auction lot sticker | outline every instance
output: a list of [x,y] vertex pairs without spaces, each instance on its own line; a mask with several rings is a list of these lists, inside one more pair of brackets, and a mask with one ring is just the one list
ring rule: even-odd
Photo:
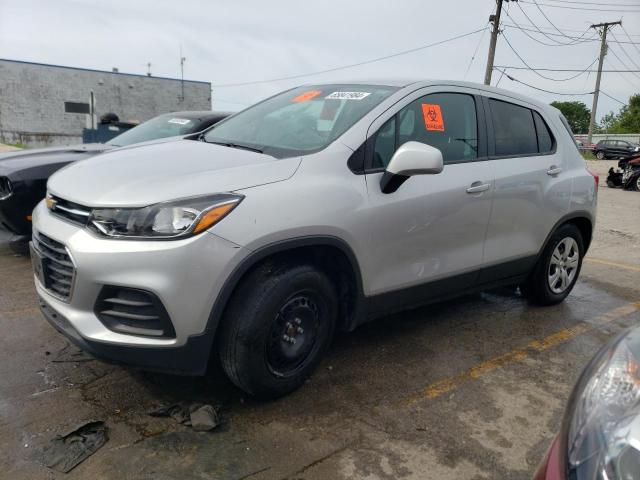
[[191,122],[191,120],[187,119],[175,118],[173,118],[169,120],[168,119],[168,123],[178,124],[183,125],[185,125]]
[[295,97],[292,101],[298,103],[300,103],[305,102],[314,98],[321,94],[322,92],[318,90],[310,90],[312,91],[307,91]]
[[325,97],[325,99],[346,100],[361,100],[371,94],[370,92],[334,92],[329,95]]
[[444,123],[441,111],[440,105],[434,104],[422,104],[423,115],[425,124],[426,131],[438,131],[445,132]]

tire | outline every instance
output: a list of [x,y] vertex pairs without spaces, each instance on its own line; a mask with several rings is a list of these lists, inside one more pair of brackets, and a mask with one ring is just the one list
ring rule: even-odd
[[638,191],[640,191],[640,175],[638,175],[632,182],[632,186],[633,190]]
[[[574,224],[564,224],[553,233],[544,249],[533,270],[525,282],[520,288],[522,293],[531,303],[539,305],[552,305],[560,303],[569,295],[577,280],[581,269],[584,252],[583,240],[579,230]],[[566,278],[561,272],[566,271]]]
[[597,151],[596,153],[596,157],[598,160],[602,160],[606,159],[605,153],[602,151]]
[[241,389],[252,395],[267,399],[280,397],[300,387],[315,369],[329,346],[335,329],[338,307],[337,295],[329,277],[311,265],[290,265],[268,262],[261,265],[243,279],[233,295],[224,316],[218,346],[222,367],[232,382]]

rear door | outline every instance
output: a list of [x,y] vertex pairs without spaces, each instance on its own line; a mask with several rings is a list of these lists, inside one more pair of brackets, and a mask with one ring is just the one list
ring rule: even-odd
[[519,275],[528,271],[548,235],[556,223],[568,209],[571,190],[571,179],[550,125],[555,125],[551,118],[546,118],[532,106],[516,100],[503,98],[484,98],[489,134],[489,152],[495,178],[495,189],[485,248],[485,260],[488,266],[481,276],[481,281],[490,281],[495,279]]
[[[438,91],[432,87],[413,94],[372,124],[367,145],[368,167],[366,178],[369,202],[369,217],[370,231],[366,264],[370,294],[384,293],[407,287],[422,285],[441,279],[454,277],[458,279],[449,287],[460,290],[474,282],[483,259],[483,247],[490,211],[493,182],[493,176],[487,163],[483,121],[481,100],[470,90],[452,87],[450,91]],[[396,192],[386,194],[381,191],[380,179],[396,148],[408,141],[423,142],[439,149],[443,153],[444,169],[440,174],[411,176]],[[432,284],[421,299],[445,292],[436,285]]]

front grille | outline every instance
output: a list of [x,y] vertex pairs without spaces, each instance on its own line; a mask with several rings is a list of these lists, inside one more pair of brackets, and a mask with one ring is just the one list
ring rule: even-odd
[[156,337],[175,338],[175,333],[167,312],[158,297],[152,293],[143,290],[120,287],[108,286],[103,288],[96,303],[95,310],[96,315],[106,327],[113,331],[126,334]]
[[51,212],[56,215],[79,225],[86,226],[88,222],[91,213],[91,209],[82,205],[59,198],[60,197],[51,196],[50,198]]
[[72,260],[66,248],[62,243],[58,242],[43,234],[34,230],[33,233],[33,246],[42,257],[42,266],[44,283],[44,287],[53,295],[61,300],[66,301],[70,299],[72,292],[75,274],[75,268]]
[[10,180],[6,177],[4,177],[0,176],[0,200],[3,200],[10,197],[13,194],[12,187]]

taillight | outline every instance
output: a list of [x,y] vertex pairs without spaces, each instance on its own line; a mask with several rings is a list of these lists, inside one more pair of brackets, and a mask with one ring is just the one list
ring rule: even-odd
[[587,169],[588,171],[594,178],[596,190],[596,192],[599,185],[599,175],[596,173],[588,169]]

